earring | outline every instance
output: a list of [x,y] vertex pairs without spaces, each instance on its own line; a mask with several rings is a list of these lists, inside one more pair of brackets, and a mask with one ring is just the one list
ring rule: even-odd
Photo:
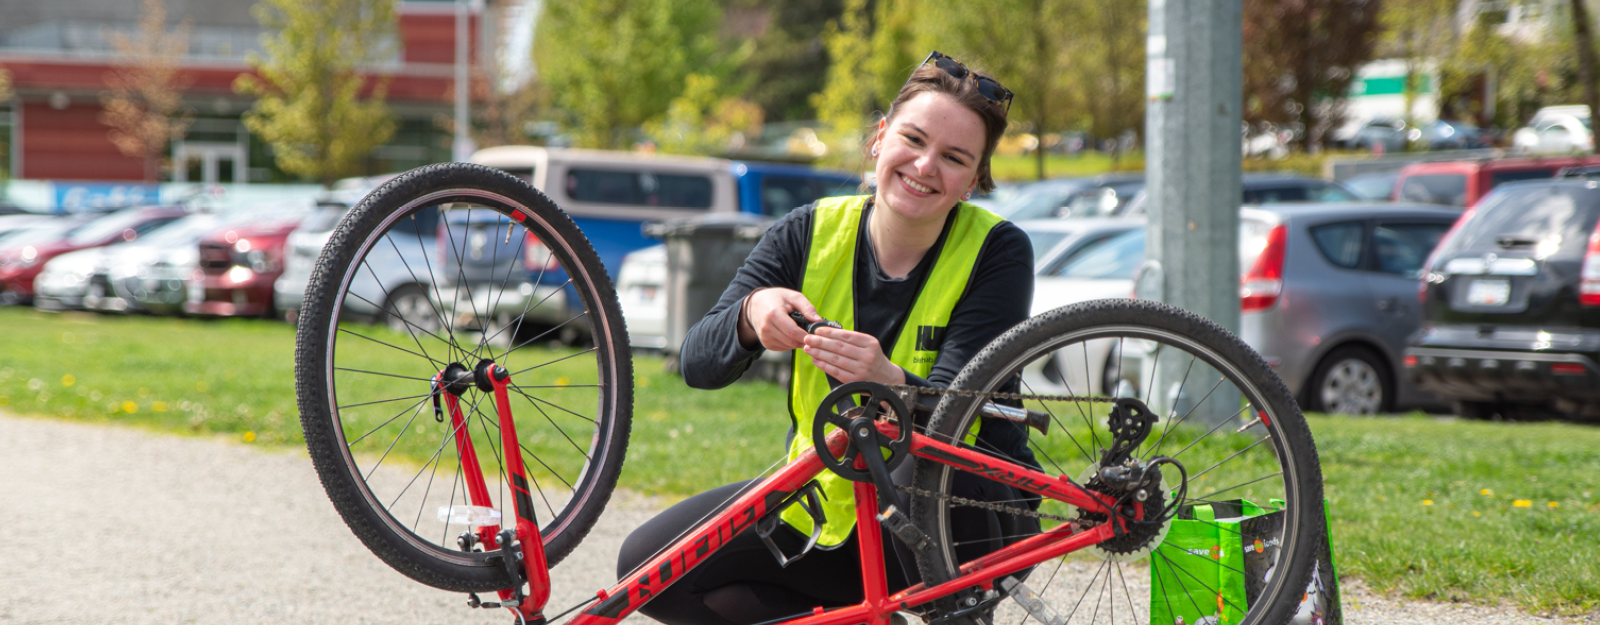
[[870,153],[873,158],[878,157],[879,153],[879,149],[876,145],[871,149]]
[[968,191],[963,197],[963,201],[968,201],[970,200],[972,196],[972,192]]

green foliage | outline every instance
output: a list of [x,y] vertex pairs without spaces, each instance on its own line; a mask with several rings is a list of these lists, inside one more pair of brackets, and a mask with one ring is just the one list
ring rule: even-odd
[[689,74],[681,96],[673,100],[663,120],[645,123],[645,132],[654,139],[659,150],[664,153],[677,154],[720,156],[741,145],[748,138],[759,134],[762,122],[762,110],[755,104],[739,98],[720,95],[719,82],[716,77],[702,74]]
[[828,56],[822,44],[823,33],[827,22],[841,18],[843,0],[764,0],[760,5],[770,10],[767,29],[754,40],[753,50],[740,69],[749,85],[743,96],[761,107],[768,121],[811,120],[817,117],[809,96],[822,91],[828,65]]
[[[1010,116],[1012,130],[1040,136],[1069,128],[1087,130],[1102,138],[1142,128],[1144,111],[1144,36],[1147,9],[1144,2],[1083,2],[1064,0],[1002,0],[986,3],[926,3],[917,23],[922,26],[919,41],[994,76],[1016,93]],[[1045,176],[1045,156],[1036,152],[1035,178]]]
[[1373,58],[1378,37],[1379,5],[1369,0],[1312,0],[1288,4],[1273,0],[1246,0],[1243,4],[1244,120],[1251,123],[1270,122],[1283,127],[1297,127],[1305,130],[1293,140],[1301,147],[1322,146],[1326,134],[1343,124],[1343,106],[1337,96],[1347,93],[1358,69]]
[[860,171],[862,160],[861,148],[877,84],[868,74],[872,51],[871,26],[867,19],[866,0],[847,0],[840,20],[829,22],[824,30],[823,40],[829,61],[824,89],[810,98],[823,128],[818,137],[829,148],[820,160],[825,165]]
[[381,80],[372,86],[370,97],[361,97],[368,80],[357,72],[361,66],[383,60],[398,51],[387,48],[395,40],[396,0],[263,0],[252,12],[270,34],[264,41],[266,59],[252,55],[248,62],[257,73],[241,75],[233,84],[236,92],[260,98],[243,119],[247,128],[273,146],[278,166],[285,171],[327,183],[359,172],[362,161],[393,134],[396,125],[384,102],[387,87]]
[[666,113],[673,100],[683,91],[690,73],[726,74],[738,59],[719,55],[716,34],[722,11],[715,0],[595,0],[582,2],[547,2],[538,23],[535,55],[543,83],[572,126],[577,146],[600,148],[626,147],[632,141],[623,131],[636,128]]

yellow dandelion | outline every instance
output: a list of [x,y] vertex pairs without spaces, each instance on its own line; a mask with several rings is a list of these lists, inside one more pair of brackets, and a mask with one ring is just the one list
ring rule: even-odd
[[9,397],[4,396],[0,396],[0,406],[4,406],[9,404]]
[[257,437],[256,433],[253,431],[246,431],[243,435],[243,439],[245,443],[250,443],[255,441]]
[[1556,501],[1551,501],[1546,505],[1550,508],[1558,508],[1560,504]]
[[650,378],[648,377],[642,377],[638,380],[640,388],[648,387]]
[[1480,512],[1475,510],[1471,512],[1472,516],[1476,517],[1480,517],[1482,516]]
[[1378,498],[1380,502],[1384,501],[1388,501],[1386,496],[1380,495]]
[[132,414],[137,412],[138,408],[137,404],[132,401],[125,400],[121,405],[121,407],[124,412]]
[[1426,499],[1422,501],[1422,505],[1427,506],[1431,506],[1435,503],[1430,499]]
[[160,401],[155,401],[151,406],[153,411],[158,412],[165,412],[167,409],[167,403]]
[[1480,490],[1480,494],[1484,496],[1488,496],[1492,497],[1493,493],[1492,489],[1485,488],[1485,489]]
[[1513,501],[1513,506],[1519,508],[1528,508],[1532,506],[1531,500],[1524,500],[1520,499]]
[[567,386],[570,382],[570,378],[563,376],[559,377],[554,381],[557,386]]
[[196,383],[196,390],[202,393],[207,391],[207,385],[205,381],[200,381]]
[[74,385],[76,381],[75,376],[69,374],[65,374],[62,378],[61,382],[63,386],[69,387]]

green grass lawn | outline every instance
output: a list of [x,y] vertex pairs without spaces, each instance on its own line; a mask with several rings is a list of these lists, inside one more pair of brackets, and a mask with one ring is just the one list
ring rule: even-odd
[[[1334,544],[1341,575],[1361,577],[1374,587],[1416,597],[1485,602],[1508,601],[1538,612],[1585,613],[1600,607],[1600,491],[1600,428],[1562,423],[1519,424],[1464,422],[1417,415],[1398,418],[1311,417],[1332,508]],[[113,422],[169,432],[220,435],[254,445],[302,445],[293,389],[293,328],[285,324],[248,320],[217,321],[38,313],[28,309],[0,308],[0,410],[96,422]],[[659,358],[636,358],[634,427],[621,485],[637,491],[677,497],[756,475],[779,458],[788,422],[784,389],[765,383],[739,384],[715,393],[687,389],[678,377],[664,373]]]

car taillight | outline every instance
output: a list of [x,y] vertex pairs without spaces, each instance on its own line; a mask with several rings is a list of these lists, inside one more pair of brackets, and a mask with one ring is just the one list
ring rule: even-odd
[[550,250],[537,236],[530,232],[528,233],[525,247],[523,265],[529,271],[559,271],[561,267],[558,260]]
[[1444,236],[1440,238],[1423,265],[1421,273],[1422,277],[1418,283],[1418,304],[1426,304],[1428,285],[1432,282],[1440,281],[1434,273],[1432,269],[1438,259],[1439,251],[1446,248],[1475,214],[1475,208],[1468,208],[1461,214]]
[[1263,311],[1275,305],[1282,291],[1283,284],[1282,275],[1285,253],[1287,230],[1285,225],[1276,225],[1268,234],[1265,246],[1260,253],[1251,267],[1241,279],[1240,289],[1241,311],[1246,313]]
[[1579,294],[1579,303],[1584,306],[1600,306],[1600,225],[1590,236],[1580,275]]

